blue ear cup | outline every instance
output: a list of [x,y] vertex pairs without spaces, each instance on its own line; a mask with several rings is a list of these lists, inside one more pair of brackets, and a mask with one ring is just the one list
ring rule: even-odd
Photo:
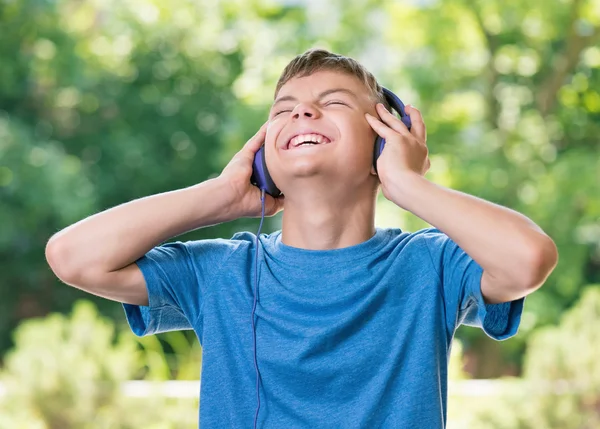
[[265,156],[265,150],[264,145],[256,152],[253,163],[253,172],[251,178],[251,184],[258,186],[262,190],[274,197],[278,197],[282,195],[281,191],[277,187],[273,181],[267,168]]
[[[404,103],[391,91],[386,88],[382,88],[386,100],[393,110],[399,113],[401,121],[406,125],[409,130],[411,129],[411,122],[410,117],[406,114],[405,109]],[[379,136],[378,135],[375,141],[374,150],[373,165],[377,173],[377,161],[383,150],[385,145],[385,139]]]
[[[275,198],[283,195],[277,187],[272,179],[270,174],[267,168],[265,156],[265,149],[263,145],[256,153],[253,162],[253,172],[251,178],[251,183]],[[402,101],[391,91],[386,88],[382,88],[385,98],[392,109],[398,112],[402,121],[410,131],[411,125],[410,117],[405,112],[405,107]],[[375,141],[374,149],[373,164],[377,173],[377,160],[381,154],[385,145],[385,139],[378,136]]]

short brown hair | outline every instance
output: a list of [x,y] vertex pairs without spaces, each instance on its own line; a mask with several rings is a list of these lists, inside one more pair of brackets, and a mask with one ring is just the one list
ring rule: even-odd
[[290,62],[284,69],[277,83],[274,95],[275,98],[283,85],[293,78],[309,76],[318,71],[336,71],[357,77],[366,86],[374,102],[381,102],[389,109],[390,107],[386,100],[381,87],[374,76],[362,65],[357,61],[352,58],[330,52],[324,49],[312,48],[293,58]]

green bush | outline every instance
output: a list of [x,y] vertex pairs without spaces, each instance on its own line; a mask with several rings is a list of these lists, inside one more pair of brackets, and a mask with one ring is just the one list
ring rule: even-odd
[[591,285],[585,289],[578,303],[564,314],[558,326],[546,327],[535,332],[530,339],[526,353],[523,378],[523,388],[518,395],[513,394],[498,401],[490,402],[478,411],[474,423],[468,427],[476,429],[600,429],[600,361],[598,352],[600,341],[600,285]]
[[157,428],[168,428],[179,429],[197,427],[198,399],[174,400],[155,395],[145,398],[130,398],[123,396],[120,384],[144,374],[155,380],[160,380],[160,374],[169,375],[161,363],[165,361],[162,349],[140,348],[137,338],[127,331],[116,333],[112,322],[100,317],[95,307],[87,301],[79,301],[75,306],[71,317],[53,314],[43,319],[33,319],[22,323],[15,332],[15,348],[7,354],[5,367],[0,375],[0,379],[8,391],[0,405],[0,429],[46,429]]

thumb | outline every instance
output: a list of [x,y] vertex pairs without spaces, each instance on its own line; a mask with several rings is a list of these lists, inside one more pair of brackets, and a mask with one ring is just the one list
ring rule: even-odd
[[261,127],[256,134],[247,141],[242,150],[246,152],[252,152],[253,155],[258,151],[264,142],[266,135],[266,133],[268,122],[267,120]]

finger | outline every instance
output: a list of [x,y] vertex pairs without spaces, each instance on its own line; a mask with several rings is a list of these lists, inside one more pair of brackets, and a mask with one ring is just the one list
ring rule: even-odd
[[419,110],[413,106],[407,105],[405,108],[405,112],[409,115],[411,122],[411,128],[410,132],[418,138],[422,142],[425,144],[426,140],[426,128],[421,114]]
[[387,140],[391,138],[392,136],[398,134],[394,130],[389,127],[384,123],[372,115],[366,112],[365,116],[369,124],[379,136]]
[[398,118],[388,110],[385,107],[382,103],[378,103],[376,107],[379,114],[383,122],[395,131],[401,134],[406,135],[410,134],[410,132],[405,124]]
[[253,154],[257,152],[260,148],[264,142],[266,136],[266,132],[268,124],[267,120],[261,127],[254,136],[251,137],[246,143],[243,148],[243,150],[247,150],[252,151]]

